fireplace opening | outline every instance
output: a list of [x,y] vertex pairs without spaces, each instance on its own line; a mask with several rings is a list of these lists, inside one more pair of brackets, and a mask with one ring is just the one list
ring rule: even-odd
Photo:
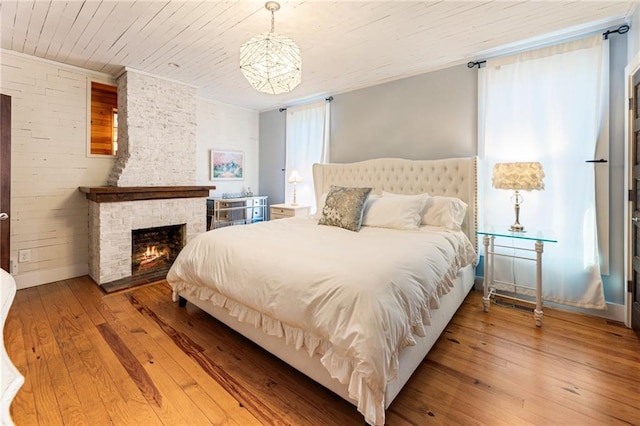
[[185,224],[175,225],[142,229],[132,230],[132,254],[131,263],[133,276],[148,274],[155,274],[167,272],[173,263],[181,249],[184,247],[184,234]]

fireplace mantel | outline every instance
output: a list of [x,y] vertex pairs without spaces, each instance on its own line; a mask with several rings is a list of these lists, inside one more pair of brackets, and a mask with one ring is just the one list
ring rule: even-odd
[[144,200],[159,199],[186,198],[200,198],[209,196],[209,191],[217,188],[214,186],[139,186],[133,187],[101,186],[99,187],[79,187],[79,191],[85,194],[87,199],[99,203],[118,202]]

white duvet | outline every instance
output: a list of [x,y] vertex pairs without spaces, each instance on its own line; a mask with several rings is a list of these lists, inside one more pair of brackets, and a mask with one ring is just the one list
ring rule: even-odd
[[476,252],[464,233],[433,227],[424,227],[417,231],[364,227],[358,232],[320,225],[312,218],[292,218],[259,223],[248,226],[227,227],[200,234],[184,247],[166,277],[176,296],[178,292],[191,294],[225,308],[240,321],[251,323],[268,334],[284,337],[287,343],[310,353],[319,353],[323,364],[333,377],[348,385],[349,396],[357,401],[358,409],[370,424],[383,425],[385,410],[384,397],[386,383],[394,379],[398,368],[398,350],[415,343],[414,336],[424,336],[430,322],[430,310],[439,307],[439,297],[449,292],[459,268],[476,261]]

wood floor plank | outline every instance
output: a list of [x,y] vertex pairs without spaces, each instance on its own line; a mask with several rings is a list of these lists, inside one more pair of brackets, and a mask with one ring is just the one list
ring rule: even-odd
[[[180,330],[173,328],[164,332],[173,337],[176,343],[198,363],[200,367],[213,377],[244,406],[264,424],[291,424],[289,419],[280,416],[281,410],[275,410],[272,401],[283,401],[279,399],[271,398],[265,400],[259,391],[263,388],[265,381],[254,371],[252,363],[242,362],[242,350],[238,348],[230,349],[227,353],[242,366],[243,371],[251,376],[251,380],[243,380],[243,375],[236,374],[229,364],[224,362],[225,357],[219,352],[213,353],[207,352],[195,342],[190,342]],[[277,390],[273,386],[276,382],[272,380],[269,389],[271,394],[277,398]],[[150,313],[156,317],[155,321],[163,321],[154,310]],[[291,395],[290,402],[298,395]],[[171,310],[175,312],[175,305],[171,305]],[[218,327],[227,328],[223,324]],[[268,358],[262,361],[268,363]],[[157,305],[152,309],[158,309]],[[158,311],[159,316],[163,315]],[[263,354],[268,357],[267,353]]]
[[[228,383],[227,387],[243,404],[252,403],[241,395],[251,388],[254,399],[260,399],[261,405],[253,408],[262,415],[257,417],[264,422],[273,422],[274,415],[269,413],[277,410],[287,413],[281,421],[291,424],[308,424],[311,419],[322,424],[346,424],[361,421],[361,416],[352,405],[333,394],[284,363],[276,357],[265,352],[257,360],[252,356],[256,350],[263,351],[252,342],[239,336],[230,328],[198,310],[186,320],[174,315],[185,310],[172,303],[166,303],[170,298],[170,290],[168,286],[156,286],[136,293],[136,296],[153,307],[154,312],[176,321],[178,331],[201,336],[200,344],[207,346],[205,354],[210,360],[215,358],[219,373],[214,373],[225,377],[236,383]],[[298,385],[301,380],[307,382],[303,388]],[[326,410],[317,410],[323,406],[331,406]],[[244,356],[248,351],[250,356]]]
[[[12,358],[12,363],[24,377],[28,372],[28,363],[25,349],[24,332],[17,308],[12,307],[9,311],[5,324],[4,335],[4,341],[7,353],[14,354]],[[22,391],[17,394],[10,408],[11,415],[17,424],[37,424],[37,415],[34,397],[31,388],[31,381],[23,383]],[[26,293],[22,292],[16,295],[16,299],[22,304],[26,298]]]
[[[625,345],[634,343],[637,338],[632,332],[621,324],[604,319],[545,307],[545,326],[548,318],[551,327],[537,327],[530,332],[537,333],[545,332],[545,335],[566,338],[576,338],[583,341],[589,341],[592,348],[598,348],[605,351],[612,348],[606,343],[612,339],[621,342],[617,352],[620,355],[631,355],[637,360],[640,356]],[[485,314],[487,322],[492,325],[503,322],[517,326],[529,325],[532,320],[532,314],[521,310],[492,304],[490,312]],[[564,318],[573,318],[572,322]]]
[[258,420],[253,416],[217,382],[210,376],[192,359],[164,334],[158,330],[156,325],[143,316],[138,316],[135,322],[129,322],[136,327],[130,330],[134,335],[136,339],[149,355],[153,354],[154,365],[161,365],[183,391],[202,411],[212,423],[234,425],[257,424]]
[[[604,385],[609,385],[607,392],[617,393],[619,398],[623,400],[631,398],[638,389],[638,383],[640,379],[640,372],[634,367],[637,363],[625,361],[619,365],[621,371],[625,372],[621,375],[615,373],[619,370],[609,367],[618,365],[619,355],[615,353],[595,351],[588,347],[583,347],[581,351],[575,352],[575,346],[585,346],[584,342],[564,339],[554,331],[545,329],[532,332],[526,327],[521,329],[511,322],[500,321],[495,323],[493,327],[497,333],[496,337],[491,336],[491,343],[490,350],[484,351],[491,356],[501,356],[513,363],[520,363],[521,367],[544,358],[546,365],[545,371],[551,374],[570,368],[574,370],[588,371],[589,374],[576,375],[573,379],[597,389],[602,389]],[[475,318],[471,315],[461,314],[453,321],[449,328],[461,327],[460,332],[470,334],[469,338],[476,342],[483,332],[477,327]],[[594,365],[592,361],[595,357],[601,357],[607,360],[605,364]],[[609,338],[610,345],[614,348],[618,347],[617,342],[617,337]],[[524,357],[529,354],[529,359]]]
[[[459,414],[469,416],[477,420],[482,420],[487,424],[517,424],[522,423],[518,416],[510,413],[508,409],[513,407],[513,411],[518,412],[524,404],[524,400],[520,397],[511,393],[504,393],[499,390],[487,389],[486,383],[479,381],[475,374],[463,374],[462,372],[453,370],[429,358],[424,361],[419,369],[410,380],[408,387],[412,391],[402,393],[392,405],[391,410],[395,409],[395,404],[405,403],[407,396],[414,392],[420,394],[425,401],[429,401],[429,411],[433,412],[435,417],[440,417],[440,411],[451,411],[450,407],[455,404],[463,391],[470,398],[464,398],[464,402],[458,410]],[[483,410],[487,401],[495,407],[495,411]],[[443,407],[440,401],[447,401],[448,405]],[[463,357],[464,363],[469,361]]]
[[66,281],[69,288],[82,307],[84,311],[89,317],[92,323],[95,325],[115,319],[115,315],[110,310],[104,301],[104,297],[106,297],[96,284],[89,278],[89,277],[86,276]]
[[[103,294],[91,280],[80,280],[72,282],[67,281],[68,286],[59,286],[60,296],[67,300],[67,305],[83,331],[80,335],[74,336],[74,340],[86,369],[108,412],[113,424],[143,424],[147,425],[161,424],[161,420],[137,388],[117,359],[99,332],[97,326],[105,322],[104,317],[96,306],[101,306]],[[105,310],[108,317],[113,317],[110,313]]]
[[[482,402],[476,400],[470,401],[455,410],[455,414],[452,414],[451,406],[455,403],[456,395],[462,387],[459,382],[448,392],[443,392],[439,390],[431,391],[431,388],[436,380],[430,375],[428,389],[414,386],[418,381],[414,382],[403,390],[402,397],[398,397],[391,405],[387,411],[387,421],[395,425],[398,417],[412,424],[418,425],[425,424],[442,424],[444,419],[454,420],[458,424],[472,424],[511,425],[520,423],[519,418],[498,410],[494,412],[478,409],[476,402]],[[447,376],[447,381],[451,380]]]
[[[72,424],[84,422],[68,409],[79,406],[87,423],[125,425],[213,424],[226,425],[362,425],[362,419],[355,408],[190,304],[184,309],[171,301],[171,291],[164,282],[105,296],[87,276],[19,292],[7,322],[7,350],[27,379],[11,409],[17,424]],[[483,313],[481,294],[472,292],[387,412],[387,426],[460,425],[635,425],[640,417],[640,340],[632,331],[610,321],[546,307],[544,327],[536,328],[530,312],[493,305],[489,313]],[[141,374],[127,370],[122,364],[134,360],[144,370],[162,398],[162,407],[158,407],[153,398],[145,398],[131,375]],[[96,416],[86,409],[93,402],[104,407]],[[75,387],[79,404],[71,404],[70,390]]]
[[[492,345],[488,345],[484,354],[498,356],[510,360],[502,374],[518,377],[522,381],[536,381],[538,376],[544,376],[544,381],[547,385],[567,391],[559,394],[563,397],[585,405],[583,411],[594,411],[594,417],[598,417],[602,413],[608,412],[611,399],[615,396],[615,404],[618,410],[618,415],[624,417],[623,413],[631,410],[627,417],[632,418],[640,413],[630,407],[637,403],[638,382],[634,380],[621,380],[611,376],[608,372],[552,354],[541,352],[534,352],[530,354],[509,342],[497,341]],[[527,367],[538,364],[544,362],[545,368],[540,371],[527,370]],[[472,342],[477,338],[473,335],[469,335],[467,343]],[[563,373],[570,370],[573,374],[567,378]],[[461,336],[460,340],[464,342],[466,338]],[[522,374],[522,371],[528,371],[528,375]],[[456,328],[455,323],[448,328]],[[606,389],[606,397],[601,390]],[[567,401],[566,405],[571,406]]]
[[[562,406],[562,413],[568,413],[573,422],[582,417],[603,422],[614,417],[620,421],[633,423],[640,415],[638,400],[639,383],[636,379],[627,380],[613,376],[607,367],[608,363],[595,367],[589,360],[593,360],[595,353],[605,357],[605,352],[592,352],[590,348],[582,348],[580,355],[575,356],[575,347],[581,346],[575,342],[573,348],[566,346],[566,339],[561,339],[555,330],[550,330],[552,324],[545,323],[544,328],[530,331],[529,327],[515,328],[514,322],[499,321],[494,324],[492,332],[496,334],[485,346],[486,353],[510,360],[502,375],[506,378],[511,377],[512,387],[520,383],[528,385],[528,398],[554,396],[545,406],[553,406],[559,402]],[[480,330],[483,326],[477,326],[477,318],[466,314],[457,316],[447,329],[451,329],[462,323]],[[489,371],[486,367],[479,363],[477,371]],[[503,307],[496,311],[501,314],[510,314]],[[545,345],[531,344],[536,340],[544,340]],[[470,336],[470,341],[478,341],[478,335]],[[633,377],[638,369],[634,368],[628,373]],[[521,341],[527,334],[529,340],[526,344]],[[543,369],[534,368],[542,363]],[[607,396],[603,395],[602,389],[606,389]],[[437,356],[437,352],[432,352],[431,357]],[[618,394],[619,385],[624,389]],[[482,357],[474,357],[478,363]],[[488,322],[493,320],[487,316]],[[610,383],[610,387],[602,386]],[[617,394],[615,398],[610,397]]]
[[[159,330],[157,325],[142,315],[125,316],[113,325],[123,340],[150,371],[154,370],[153,380],[157,381],[159,373],[165,380],[170,379],[173,384],[166,384],[174,389],[165,392],[173,402],[183,397],[181,413],[187,410],[183,407],[190,406],[188,410],[197,410],[197,414],[188,416],[190,422],[196,422],[198,416],[202,417],[201,422],[209,422],[216,424],[242,425],[247,424],[258,424],[257,420],[244,409],[217,383],[212,379],[165,335]],[[123,313],[127,308],[133,312],[137,311],[122,297],[109,298],[108,302],[111,306],[116,305],[122,305],[122,309],[113,309]],[[181,392],[177,392],[177,386]],[[189,401],[184,400],[185,396]],[[162,368],[162,373],[158,372]]]
[[44,345],[51,344],[49,337],[51,333],[47,323],[39,322],[33,314],[35,310],[40,309],[38,301],[39,297],[37,288],[24,289],[24,299],[20,298],[23,308],[19,311],[24,330],[24,338],[28,369],[25,375],[25,383],[29,382],[26,387],[32,390],[39,424],[62,424],[62,418],[57,398],[57,392],[50,374],[50,370],[48,366],[48,351],[44,350]]
[[[33,297],[30,298],[30,303],[34,320],[38,325],[39,349],[46,360],[52,384],[56,390],[57,405],[64,423],[71,424],[89,424],[78,395],[78,391],[75,387],[69,371],[62,355],[59,344],[64,343],[56,340],[56,333],[55,329],[56,325],[51,323],[45,312],[46,308],[41,296],[41,290],[46,292],[46,288],[38,288],[38,292],[33,292]],[[46,302],[50,302],[49,298]]]
[[47,319],[52,328],[54,337],[65,365],[88,424],[106,424],[111,420],[104,404],[94,386],[90,386],[92,379],[86,369],[73,337],[82,334],[82,330],[67,305],[65,298],[59,297],[62,292],[60,287],[66,284],[59,283],[52,285],[39,287],[38,289]]

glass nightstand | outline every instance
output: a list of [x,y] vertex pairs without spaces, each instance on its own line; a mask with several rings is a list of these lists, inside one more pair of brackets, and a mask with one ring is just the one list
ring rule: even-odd
[[[478,229],[476,233],[483,236],[484,254],[483,306],[485,313],[489,311],[491,297],[496,294],[494,278],[494,264],[495,256],[499,256],[536,262],[535,299],[534,319],[537,326],[542,326],[543,311],[542,306],[542,256],[544,243],[558,243],[552,231],[529,229],[524,232],[512,232],[505,226],[501,227],[495,226],[485,226]],[[495,244],[495,238],[509,238],[518,240],[531,241],[534,245],[534,249],[512,246],[508,246]],[[518,252],[536,252],[535,258],[529,257],[495,252],[496,247],[508,248]],[[501,296],[509,299],[529,301],[511,296]]]

